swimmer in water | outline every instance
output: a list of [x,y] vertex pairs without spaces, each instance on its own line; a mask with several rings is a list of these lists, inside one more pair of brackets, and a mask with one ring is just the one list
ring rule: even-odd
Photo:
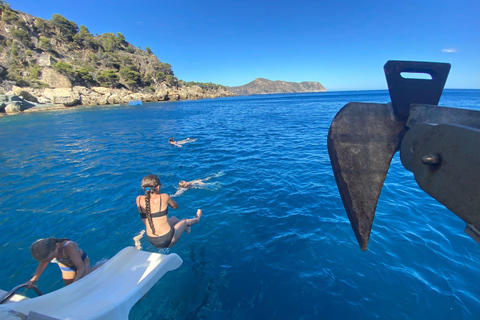
[[198,139],[194,139],[188,138],[183,140],[177,141],[175,141],[171,136],[169,139],[169,143],[178,147],[182,147],[183,144],[191,142],[194,142]]
[[206,186],[205,180],[206,181],[210,180],[213,176],[210,176],[203,179],[200,179],[189,181],[188,182],[183,180],[178,183],[178,188],[176,192],[172,197],[175,197],[180,195],[184,192],[189,189],[196,188],[200,188]]

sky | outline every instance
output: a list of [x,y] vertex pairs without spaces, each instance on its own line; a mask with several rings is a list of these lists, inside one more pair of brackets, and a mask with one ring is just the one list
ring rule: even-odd
[[49,20],[53,14],[60,14],[79,25],[85,25],[92,34],[121,32],[129,43],[142,48],[149,47],[161,61],[171,64],[176,77],[185,81],[211,82],[228,86],[240,86],[259,78],[297,82],[306,81],[318,81],[330,91],[387,89],[383,67],[388,60],[429,61],[451,63],[451,69],[445,88],[480,89],[480,0],[373,0],[369,1],[343,0],[168,0],[94,0],[71,1],[59,0],[7,0],[13,9]]

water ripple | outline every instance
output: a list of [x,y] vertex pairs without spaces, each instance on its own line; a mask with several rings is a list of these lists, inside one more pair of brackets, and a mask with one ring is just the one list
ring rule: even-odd
[[[170,212],[180,218],[192,217],[198,207],[204,209],[204,219],[172,249],[159,251],[142,238],[142,247],[150,252],[177,252],[184,260],[182,267],[164,276],[132,310],[130,319],[446,319],[476,319],[480,318],[478,246],[463,231],[464,223],[419,189],[411,173],[402,168],[398,154],[394,157],[378,205],[368,251],[360,252],[338,193],[326,149],[326,138],[331,120],[342,106],[350,101],[387,102],[389,97],[386,91],[258,96],[170,103],[150,103],[138,108],[124,106],[107,108],[96,107],[0,118],[0,188],[1,198],[0,215],[2,268],[0,272],[0,288],[9,289],[29,279],[37,266],[29,254],[30,244],[39,237],[66,236],[80,243],[94,261],[110,257],[126,246],[133,245],[132,239],[143,227],[135,207],[135,196],[142,193],[139,180],[148,173],[160,174],[165,193],[175,194],[177,182],[213,176],[206,187],[188,190],[177,198],[180,208]],[[478,91],[457,91],[445,92],[441,102],[454,107],[479,107]],[[49,266],[39,282],[41,289],[46,292],[62,287],[57,268]],[[180,139],[189,137],[199,139],[178,149],[166,143],[171,136]]]

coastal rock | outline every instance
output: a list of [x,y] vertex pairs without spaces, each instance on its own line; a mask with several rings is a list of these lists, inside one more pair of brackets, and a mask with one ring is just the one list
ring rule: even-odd
[[[22,88],[15,86],[12,87],[12,91],[5,95],[0,95],[0,114],[6,115],[5,107],[12,102],[18,102],[8,108],[9,114],[14,114],[22,111],[27,112],[33,112],[47,110],[56,110],[71,106],[106,105],[126,103],[133,100],[139,100],[145,102],[185,100],[194,100],[208,98],[212,98],[233,96],[234,95],[230,92],[220,88],[215,90],[207,90],[203,89],[198,86],[184,87],[169,87],[162,85],[158,85],[155,92],[144,93],[131,91],[126,89],[115,89],[100,87],[89,88],[82,86],[76,86],[72,88]],[[28,101],[21,97],[28,97]]]
[[54,88],[72,88],[72,84],[70,80],[65,76],[61,74],[55,70],[49,67],[44,67],[42,70],[41,77],[41,81],[47,84],[51,87]]
[[22,99],[22,98],[28,101],[38,103],[38,99],[33,95],[29,92],[25,90],[26,89],[14,85],[11,90],[17,97],[15,98],[20,99],[16,101],[18,101]]
[[123,102],[121,96],[117,94],[111,94],[113,95],[109,95],[106,100],[107,100],[108,104],[119,104]]
[[[10,91],[11,91],[12,87],[15,85],[15,81],[7,80],[2,80],[4,81],[0,81],[0,92],[3,93]],[[2,70],[1,66],[0,68],[0,72]]]
[[[45,89],[42,97],[49,100],[46,100],[55,104],[62,104],[69,107],[81,104],[81,98],[79,93],[71,89],[63,88],[57,88],[53,89]],[[45,99],[39,99],[40,101]]]
[[33,103],[38,103],[38,99],[34,96],[28,92],[24,90],[23,90],[19,92],[19,95],[23,97],[26,101],[35,102]]
[[92,86],[91,91],[97,93],[104,95],[109,94],[107,95],[112,94],[112,91],[113,89],[101,87],[93,87]]
[[23,111],[21,102],[17,101],[13,101],[6,105],[4,111],[7,114],[12,114],[17,113]]
[[154,95],[156,97],[157,101],[164,101],[168,100],[168,88],[165,84],[161,83],[163,84],[157,85]]
[[52,66],[55,61],[51,56],[52,55],[47,54],[43,53],[45,54],[41,54],[37,59],[37,63],[38,65],[43,67],[48,66]]

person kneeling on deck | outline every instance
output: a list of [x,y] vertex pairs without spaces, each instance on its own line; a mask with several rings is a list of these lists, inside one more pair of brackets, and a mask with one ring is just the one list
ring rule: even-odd
[[178,209],[178,204],[167,194],[160,192],[161,184],[157,175],[147,175],[142,179],[141,186],[145,191],[145,195],[137,197],[136,202],[140,216],[146,227],[147,239],[153,245],[158,248],[167,248],[171,247],[178,242],[184,231],[190,234],[190,227],[199,222],[202,214],[202,210],[198,208],[196,218],[179,220],[174,216],[168,217],[168,206],[174,209]]
[[59,264],[65,285],[68,285],[85,276],[92,271],[90,268],[90,260],[86,252],[79,248],[76,243],[68,239],[47,238],[45,239],[40,239],[33,243],[30,250],[33,258],[39,262],[39,264],[34,275],[27,283],[30,285],[34,285],[50,262]]

